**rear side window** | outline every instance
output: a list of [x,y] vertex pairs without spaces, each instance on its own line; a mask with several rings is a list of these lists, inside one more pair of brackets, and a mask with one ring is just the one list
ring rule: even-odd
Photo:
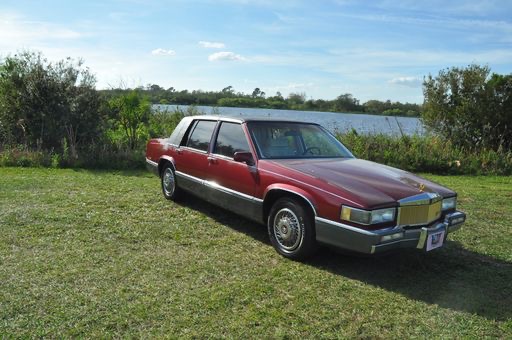
[[208,151],[208,149],[212,134],[217,122],[213,121],[200,120],[196,122],[191,132],[188,140],[186,146],[196,149],[204,151]]
[[214,150],[213,152],[217,154],[223,155],[228,157],[233,158],[235,152],[244,151],[249,151],[249,146],[244,132],[240,124],[234,123],[223,122],[220,128]]
[[168,140],[169,143],[175,145],[180,145],[187,130],[187,129],[191,123],[192,118],[186,117],[181,120],[172,133]]

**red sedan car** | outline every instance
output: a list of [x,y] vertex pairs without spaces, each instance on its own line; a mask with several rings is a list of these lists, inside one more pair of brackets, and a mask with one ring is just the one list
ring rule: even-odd
[[427,251],[443,246],[448,233],[458,230],[465,220],[465,213],[456,210],[456,192],[410,173],[394,168],[355,158],[348,149],[319,124],[292,121],[257,119],[237,119],[213,116],[191,116],[183,119],[169,138],[153,139],[147,143],[146,160],[148,167],[160,177],[164,198],[175,200],[185,191],[238,214],[267,225],[271,243],[279,253],[288,258],[302,259],[311,254],[320,243],[358,252],[372,254],[399,248],[418,248]]

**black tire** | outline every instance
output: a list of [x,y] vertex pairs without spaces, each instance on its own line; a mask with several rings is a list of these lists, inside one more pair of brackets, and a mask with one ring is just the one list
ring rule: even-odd
[[313,254],[317,248],[313,216],[309,209],[303,203],[296,199],[288,197],[278,199],[271,208],[267,223],[270,240],[277,252],[283,256],[295,260],[301,260],[305,259]]
[[171,200],[176,201],[181,195],[181,189],[177,185],[176,177],[174,169],[171,164],[167,162],[163,167],[161,173],[160,173],[162,193],[167,200]]

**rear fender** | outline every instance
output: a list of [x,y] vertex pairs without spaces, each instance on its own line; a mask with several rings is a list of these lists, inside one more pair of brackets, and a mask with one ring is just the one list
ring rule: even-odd
[[173,157],[165,155],[164,155],[159,159],[158,166],[158,173],[161,174],[164,164],[168,162],[172,164],[171,165],[174,171],[176,171],[175,161]]

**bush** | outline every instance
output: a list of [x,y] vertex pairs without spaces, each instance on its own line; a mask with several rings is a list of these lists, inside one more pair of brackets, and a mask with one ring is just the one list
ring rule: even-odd
[[425,102],[421,118],[428,129],[462,147],[480,150],[484,153],[490,148],[497,150],[501,148],[512,149],[512,75],[506,75],[490,74],[490,68],[477,65],[470,65],[465,68],[453,68],[440,71],[437,77],[430,75],[423,82]]
[[52,153],[45,153],[41,151],[33,151],[28,148],[24,146],[17,146],[9,148],[0,151],[0,166],[38,167],[50,167],[52,164]]
[[62,138],[67,138],[70,153],[76,157],[76,151],[79,144],[87,143],[96,137],[100,131],[102,123],[102,118],[100,113],[101,99],[95,88],[96,81],[94,75],[85,67],[81,61],[76,62],[69,58],[56,62],[50,62],[43,57],[41,53],[30,52],[26,51],[0,60],[0,145],[10,145],[23,144],[33,148],[55,149],[60,147]]
[[181,120],[185,115],[184,111],[178,110],[171,112],[165,110],[163,111],[154,111],[149,120],[148,134],[150,138],[167,137],[171,135],[175,128]]
[[407,136],[399,137],[380,134],[374,135],[359,135],[353,131],[345,134],[338,134],[337,137],[353,152],[356,157],[373,161],[413,172],[427,172],[439,174],[465,174],[478,175],[482,174],[505,175],[512,175],[512,151],[501,149],[495,150],[488,148],[477,151],[454,145],[453,143],[438,136]]
[[46,151],[35,150],[26,146],[4,147],[0,152],[0,166],[45,167],[65,168],[112,169],[141,169],[145,167],[145,143],[149,138],[164,137],[169,137],[177,125],[184,116],[198,114],[196,108],[190,108],[186,113],[180,110],[172,111],[156,111],[150,115],[148,125],[140,125],[137,134],[145,137],[136,149],[132,149],[127,141],[124,133],[120,133],[117,128],[111,128],[106,130],[104,135],[95,142],[83,145],[78,152],[78,157],[70,157],[67,139],[63,138],[58,152],[54,150]]

